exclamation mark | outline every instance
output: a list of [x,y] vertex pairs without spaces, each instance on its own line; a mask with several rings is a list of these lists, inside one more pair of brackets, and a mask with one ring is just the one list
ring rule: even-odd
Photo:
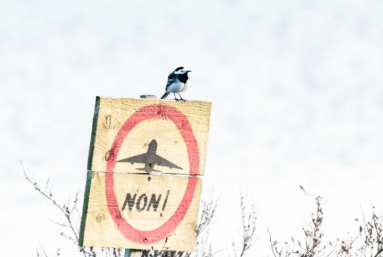
[[167,195],[164,202],[163,206],[162,211],[164,211],[167,203],[168,198],[170,191],[169,189],[167,192]]

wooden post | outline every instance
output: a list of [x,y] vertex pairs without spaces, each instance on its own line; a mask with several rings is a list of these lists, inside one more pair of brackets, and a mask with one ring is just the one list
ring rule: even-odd
[[141,257],[141,250],[127,249],[126,248],[124,257]]
[[[127,249],[126,248],[124,257],[141,257],[141,250],[131,249]],[[147,99],[157,99],[157,96],[153,95],[140,95],[140,98]]]

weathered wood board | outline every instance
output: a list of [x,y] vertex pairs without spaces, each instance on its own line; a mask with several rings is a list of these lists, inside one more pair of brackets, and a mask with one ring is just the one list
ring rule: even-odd
[[[202,181],[200,178],[192,178],[176,176],[118,174],[114,174],[114,189],[116,201],[112,208],[108,207],[105,191],[106,176],[110,174],[93,171],[91,181],[92,187],[90,192],[86,226],[83,245],[89,246],[140,249],[150,249],[193,250],[195,238]],[[194,192],[184,193],[190,181],[196,184]]]
[[[195,138],[199,153],[199,176],[204,174],[206,150],[210,118],[211,103],[207,102],[185,101],[151,100],[147,99],[111,98],[99,98],[99,106],[96,110],[98,116],[96,126],[95,137],[92,136],[94,146],[90,155],[90,166],[87,170],[100,171],[105,171],[107,161],[110,156],[110,152],[117,136],[120,136],[119,140],[122,140],[116,161],[147,152],[149,145],[154,138],[157,142],[157,154],[167,159],[183,169],[177,169],[165,167],[157,167],[156,170],[160,170],[162,174],[183,174],[188,175],[190,171],[187,145],[192,143],[193,138],[188,137],[190,133],[188,125],[190,124],[190,129]],[[132,164],[125,162],[116,162],[113,172],[138,173],[146,173],[144,170],[136,170],[144,165],[140,164]],[[122,138],[123,130],[127,133],[126,137]],[[126,124],[129,118],[131,123]]]
[[190,101],[182,102],[160,100],[97,98],[88,163],[88,174],[84,202],[79,244],[85,246],[139,249],[174,250],[192,251],[194,247],[202,180],[198,175],[203,175],[204,172],[211,103]]

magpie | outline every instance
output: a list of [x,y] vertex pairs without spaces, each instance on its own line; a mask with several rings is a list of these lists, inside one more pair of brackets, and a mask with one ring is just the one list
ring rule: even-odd
[[[190,79],[188,76],[188,72],[192,72],[189,70],[184,70],[184,67],[178,67],[175,71],[170,74],[169,74],[167,83],[166,87],[166,91],[165,94],[160,98],[162,99],[166,99],[169,94],[172,93],[174,94],[174,97],[176,101],[182,100],[185,101],[181,96],[179,93],[187,90],[190,85]],[[181,99],[177,99],[175,94],[177,93]]]

